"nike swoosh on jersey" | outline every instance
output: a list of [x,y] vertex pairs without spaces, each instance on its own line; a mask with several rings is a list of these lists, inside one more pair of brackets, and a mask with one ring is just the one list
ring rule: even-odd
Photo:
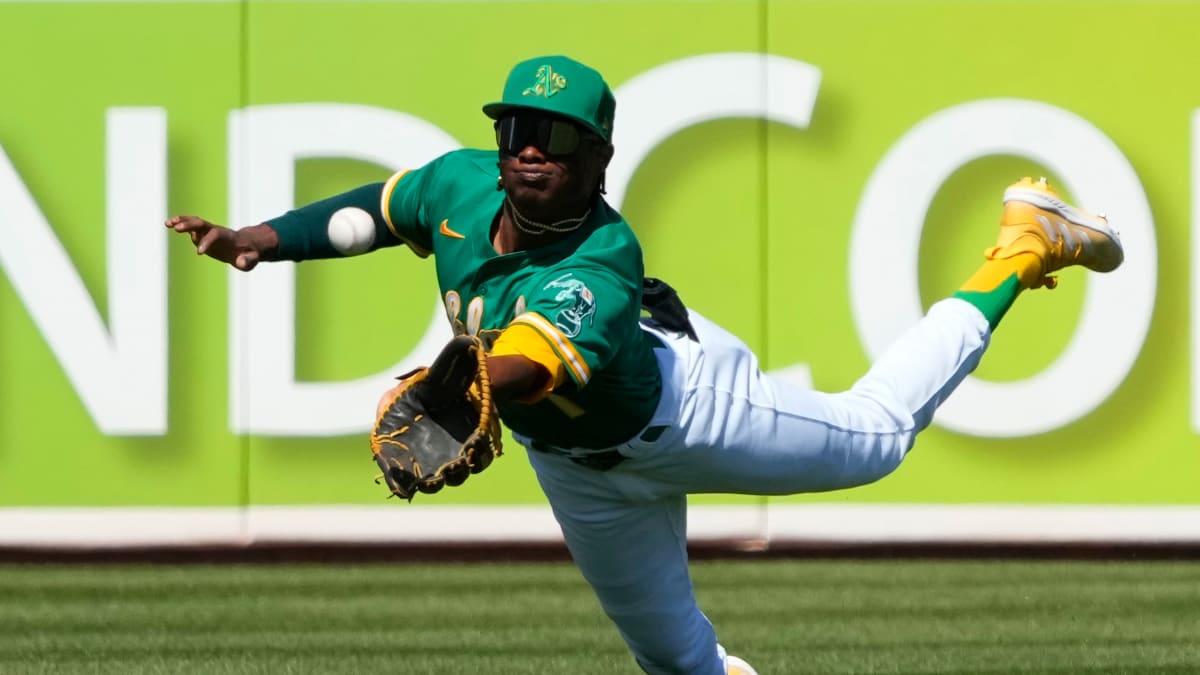
[[452,230],[448,227],[448,219],[445,219],[441,222],[439,232],[443,235],[458,239],[465,239],[465,236]]

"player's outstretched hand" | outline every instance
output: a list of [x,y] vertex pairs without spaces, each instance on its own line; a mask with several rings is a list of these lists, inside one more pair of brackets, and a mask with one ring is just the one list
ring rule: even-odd
[[189,234],[198,254],[206,255],[231,265],[240,270],[247,271],[252,269],[262,260],[266,259],[264,254],[274,250],[278,243],[274,230],[265,224],[239,230],[235,230],[215,224],[194,215],[178,215],[170,218],[164,223],[166,227],[180,233]]

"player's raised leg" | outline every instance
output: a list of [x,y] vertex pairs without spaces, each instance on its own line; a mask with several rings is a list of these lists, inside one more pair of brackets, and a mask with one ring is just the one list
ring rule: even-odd
[[997,324],[1024,289],[1056,285],[1051,273],[1074,264],[1102,272],[1114,270],[1124,258],[1119,238],[1103,216],[1093,215],[1064,203],[1045,181],[1023,179],[1006,190],[998,244],[985,252],[985,263],[953,297],[934,304],[924,318],[899,338],[849,391],[832,394],[812,391],[763,375],[748,347],[719,327],[694,315],[699,344],[680,338],[667,339],[672,351],[692,376],[678,396],[682,401],[679,424],[655,443],[632,443],[622,451],[636,457],[637,467],[618,466],[615,471],[636,470],[659,481],[656,494],[699,491],[780,494],[840,489],[868,483],[887,475],[901,463],[919,432],[929,425],[936,409],[977,365]]
[[677,422],[655,442],[634,440],[619,449],[633,459],[614,468],[611,472],[637,474],[657,482],[650,491],[656,495],[708,492],[775,495],[832,490],[869,483],[890,473],[902,462],[917,433],[929,423],[934,409],[977,364],[990,337],[987,321],[978,310],[962,300],[945,300],[932,307],[928,315],[903,335],[852,389],[837,394],[815,391],[763,374],[752,352],[734,336],[693,311],[692,318],[700,343],[669,335],[665,340],[690,378],[681,391],[663,395],[680,400]]

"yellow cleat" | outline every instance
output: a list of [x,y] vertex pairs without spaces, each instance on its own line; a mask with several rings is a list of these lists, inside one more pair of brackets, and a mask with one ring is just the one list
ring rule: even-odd
[[1040,270],[1033,270],[1036,276],[1022,276],[1022,284],[1029,288],[1057,287],[1057,279],[1050,274],[1065,267],[1079,265],[1097,272],[1108,272],[1116,269],[1123,261],[1123,251],[1118,232],[1111,227],[1103,214],[1095,215],[1071,206],[1062,201],[1043,177],[1036,181],[1026,177],[1006,189],[999,239],[996,246],[984,252],[989,260],[1006,259],[1023,254],[1034,254],[1041,263]]

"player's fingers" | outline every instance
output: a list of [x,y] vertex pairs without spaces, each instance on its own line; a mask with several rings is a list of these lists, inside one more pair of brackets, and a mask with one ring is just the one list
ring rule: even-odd
[[259,261],[259,256],[257,252],[251,251],[250,251],[239,254],[235,259],[234,266],[241,271],[250,271],[256,266]]
[[168,219],[165,223],[166,227],[173,229],[177,232],[183,232],[192,231],[210,225],[207,221],[196,216],[188,215],[177,215]]
[[222,234],[219,228],[214,227],[203,233],[196,245],[198,254],[206,254],[214,244],[216,244]]
[[376,415],[377,419],[391,403],[396,396],[397,392],[404,386],[400,384],[387,390],[380,398],[377,404],[377,411]]

